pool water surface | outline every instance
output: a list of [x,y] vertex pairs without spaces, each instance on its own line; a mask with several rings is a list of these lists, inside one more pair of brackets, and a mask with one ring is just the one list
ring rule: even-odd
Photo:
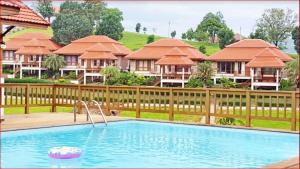
[[[238,129],[177,124],[138,121],[124,121],[120,122],[110,122],[107,127],[103,124],[97,124],[94,129],[91,125],[80,125],[35,129],[1,132],[1,168],[83,168],[123,168],[181,168],[243,168],[247,167],[249,168],[260,167],[283,160],[298,156],[299,152],[299,138],[297,134]],[[50,159],[47,154],[49,149],[58,146],[66,146],[79,147],[83,152],[80,158],[67,160]]]

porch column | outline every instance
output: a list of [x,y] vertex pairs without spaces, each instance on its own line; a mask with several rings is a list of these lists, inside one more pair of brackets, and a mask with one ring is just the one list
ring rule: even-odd
[[251,90],[254,90],[254,84],[253,86],[254,80],[254,72],[253,68],[250,68],[251,84]]
[[214,84],[215,86],[217,83],[217,78],[215,77],[213,78]]
[[279,69],[276,69],[276,91],[278,91],[279,87]]
[[184,88],[184,79],[185,81],[184,76],[185,68],[183,66],[182,73],[182,88]]
[[39,67],[38,74],[38,78],[41,79],[41,66],[42,58],[43,57],[39,56]]
[[63,69],[61,69],[61,73],[60,76],[63,77]]
[[86,70],[84,70],[83,79],[84,77],[84,86],[86,83]]
[[163,75],[163,66],[160,66],[161,79],[160,82],[160,84],[161,82],[160,87],[163,87],[163,81],[162,83]]
[[22,68],[22,64],[20,67],[20,79],[22,79],[22,73],[23,75]]
[[75,72],[77,78],[78,75],[78,70],[76,68]]

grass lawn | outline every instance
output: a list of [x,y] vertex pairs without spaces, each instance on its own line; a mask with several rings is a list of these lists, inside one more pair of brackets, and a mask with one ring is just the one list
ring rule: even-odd
[[[132,50],[135,51],[139,49],[145,45],[147,41],[147,38],[149,35],[141,33],[129,32],[124,32],[123,34],[123,38],[119,41],[122,43],[127,47]],[[53,32],[51,28],[45,29],[41,29],[27,28],[16,32],[10,33],[4,38],[4,41],[6,41],[10,38],[15,37],[15,36],[30,32],[40,32],[52,37],[53,36]],[[210,44],[206,42],[184,41],[194,46],[197,50],[201,44],[202,45],[206,46],[207,55],[210,55],[220,50],[218,46],[218,44]],[[155,36],[155,40],[157,40],[164,37],[159,36]]]

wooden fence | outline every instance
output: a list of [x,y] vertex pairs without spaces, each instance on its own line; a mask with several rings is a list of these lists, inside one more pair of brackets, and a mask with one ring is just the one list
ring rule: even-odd
[[85,101],[95,100],[101,103],[103,108],[108,112],[111,110],[120,110],[135,111],[137,119],[141,117],[141,112],[163,113],[168,114],[170,121],[174,120],[174,115],[180,114],[187,115],[196,115],[205,117],[206,124],[210,124],[210,117],[231,117],[245,120],[247,128],[251,126],[251,120],[255,119],[275,121],[285,121],[291,123],[291,130],[296,130],[299,108],[299,93],[292,91],[279,92],[271,91],[257,91],[230,89],[199,88],[195,89],[169,88],[147,87],[115,86],[68,85],[38,84],[0,84],[4,90],[2,107],[6,108],[13,107],[24,107],[25,113],[29,113],[29,107],[48,106],[52,106],[52,112],[56,112],[56,106],[71,107],[75,102],[80,100]]

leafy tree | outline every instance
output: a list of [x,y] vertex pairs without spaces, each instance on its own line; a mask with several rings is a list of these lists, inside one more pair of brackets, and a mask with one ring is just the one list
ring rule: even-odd
[[141,28],[141,24],[139,23],[137,23],[135,28],[137,33],[139,33]]
[[222,50],[226,45],[228,45],[234,42],[234,34],[232,30],[226,27],[225,27],[221,29],[220,29],[218,33],[219,42],[219,46]]
[[186,33],[182,33],[182,34],[181,38],[185,40],[186,38],[187,40],[187,36]]
[[267,39],[274,44],[274,45],[279,46],[281,42],[284,42],[290,35],[290,34],[294,27],[297,20],[297,16],[296,16],[291,9],[287,9],[285,12],[284,9],[275,8],[271,8],[273,9],[268,9],[262,14],[261,18],[257,21],[257,25],[256,25],[259,30],[263,30],[266,34],[267,35]]
[[147,44],[154,42],[155,38],[155,36],[153,35],[149,35],[147,38]]
[[204,45],[200,45],[199,47],[199,51],[204,54],[206,54],[206,47]]
[[144,34],[146,34],[147,30],[146,26],[145,28],[144,26],[143,29]]
[[96,23],[96,22],[100,20],[102,15],[103,15],[103,12],[106,8],[106,4],[101,0],[84,0],[84,2],[82,4],[83,8],[85,12],[85,13],[90,20],[93,25],[94,27]]
[[38,0],[37,6],[37,10],[46,20],[47,18],[49,23],[51,18],[53,15],[54,17],[54,12],[52,4],[52,0]]
[[203,82],[205,86],[210,86],[211,84],[211,77],[213,76],[214,70],[212,66],[212,63],[208,61],[206,61],[199,63],[197,66],[197,71],[195,75],[193,76]]
[[124,28],[121,22],[122,22],[123,19],[122,12],[116,8],[111,8],[104,10],[103,15],[101,19],[98,23],[96,27],[96,31],[95,34],[98,35],[105,35],[111,38],[116,40],[120,40],[123,36],[122,32],[124,31]]
[[61,56],[57,56],[59,55],[51,54],[53,55],[49,55],[45,60],[44,62],[43,60],[43,65],[44,67],[49,69],[51,71],[48,71],[49,75],[53,76],[54,75],[58,72],[60,68],[64,67],[66,64],[66,63],[63,57]]
[[285,68],[284,68],[287,74],[288,79],[294,84],[297,85],[299,85],[299,57],[296,59],[295,59],[292,61],[286,64]]
[[188,31],[186,32],[186,36],[188,40],[192,40],[194,37],[194,32],[192,28],[188,29]]
[[109,66],[101,70],[101,74],[105,76],[105,84],[108,85],[114,85],[118,84],[118,80],[120,76],[120,72],[119,69],[113,66]]
[[295,49],[299,55],[299,27],[297,26],[293,29],[292,34],[292,38],[294,41]]
[[267,41],[268,41],[268,39],[265,31],[258,28],[253,32],[249,34],[251,35],[249,37],[252,39],[261,39]]
[[222,77],[220,80],[221,84],[223,87],[224,88],[235,88],[239,87],[239,84],[235,83],[237,82],[234,82],[228,78],[226,77]]
[[193,38],[196,40],[200,42],[201,41],[207,41],[208,39],[208,34],[207,33],[202,31],[197,31],[199,32],[194,32]]
[[176,35],[176,31],[175,30],[171,32],[171,36],[173,39]]
[[57,16],[55,20],[53,22],[51,26],[53,30],[53,39],[60,44],[65,45],[69,44],[71,41],[91,35],[93,31],[93,26],[89,19],[85,14],[82,7],[79,3],[71,1],[67,1],[62,4],[60,8],[60,12]]
[[216,14],[210,12],[206,14],[201,22],[198,26],[196,30],[196,32],[207,32],[213,44],[215,41],[215,39],[217,34],[220,29],[226,26],[224,20],[223,21],[223,16],[221,12],[217,12]]

